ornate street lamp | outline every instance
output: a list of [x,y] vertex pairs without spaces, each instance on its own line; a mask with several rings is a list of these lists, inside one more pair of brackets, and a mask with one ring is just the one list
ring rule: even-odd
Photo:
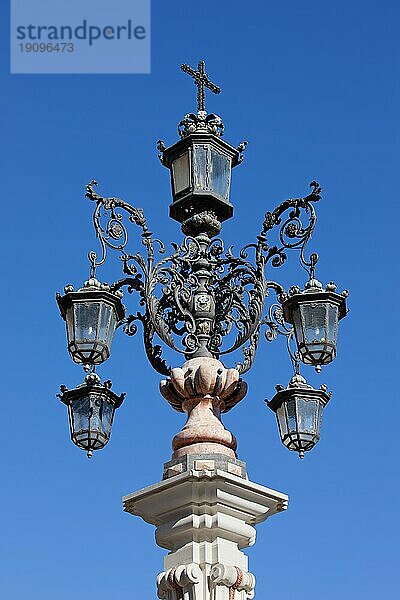
[[[128,335],[136,334],[138,321],[142,323],[145,349],[149,360],[154,369],[168,378],[162,388],[162,393],[175,409],[188,412],[190,424],[193,407],[193,390],[219,399],[202,412],[196,409],[200,422],[211,410],[217,419],[242,398],[245,392],[241,378],[252,366],[263,326],[268,326],[264,336],[272,342],[280,333],[287,337],[289,353],[296,366],[296,374],[286,390],[280,389],[269,405],[277,414],[282,440],[287,447],[301,453],[312,448],[319,438],[320,416],[328,398],[324,390],[315,390],[303,382],[298,372],[298,361],[318,369],[334,360],[336,354],[338,323],[346,314],[346,292],[337,295],[334,283],[327,284],[325,291],[315,277],[316,253],[306,258],[305,249],[316,225],[315,205],[321,198],[321,188],[316,181],[310,182],[311,192],[304,197],[285,200],[265,216],[260,234],[236,255],[231,247],[225,252],[222,239],[213,239],[221,231],[221,223],[233,215],[230,193],[232,169],[242,162],[246,141],[235,147],[223,140],[224,126],[221,117],[206,112],[204,98],[205,87],[217,94],[221,91],[206,75],[204,62],[200,62],[197,71],[184,64],[181,69],[192,77],[198,89],[197,113],[188,113],[178,125],[179,141],[167,148],[162,140],[158,141],[159,159],[171,171],[172,199],[169,216],[180,222],[186,238],[167,257],[165,245],[149,231],[142,209],[134,208],[122,199],[98,195],[94,179],[86,187],[86,197],[95,203],[93,222],[101,247],[101,255],[90,252],[91,277],[79,291],[67,285],[64,296],[56,298],[67,327],[68,347],[72,359],[88,369],[108,359],[115,330],[120,324]],[[304,291],[294,286],[287,293],[282,285],[268,277],[269,267],[278,268],[287,260],[288,250],[298,250],[301,265],[310,273]],[[102,284],[96,279],[96,271],[106,260],[108,250],[118,251],[122,262],[123,278],[110,285]],[[129,237],[124,217],[140,229],[144,254],[129,252]],[[180,375],[162,357],[162,344],[185,356],[186,362]],[[127,317],[121,299],[123,287],[138,298],[138,310]],[[241,348],[244,358],[232,369],[227,369],[219,359]],[[73,441],[86,449],[87,443],[76,432],[74,408],[70,402]],[[99,434],[95,445],[90,441],[90,449],[103,446],[110,433]],[[276,295],[277,302],[266,307],[270,292]],[[226,442],[230,453],[234,452],[234,443]],[[311,418],[312,428],[301,429]],[[295,352],[290,348],[293,340],[298,344]],[[75,391],[79,398],[83,391],[79,386]],[[226,391],[221,381],[231,382]],[[62,398],[70,398],[71,392],[65,392]],[[196,371],[200,380],[191,378]]]
[[102,449],[109,441],[115,410],[122,404],[125,394],[118,396],[111,390],[111,381],[106,381],[103,385],[99,376],[92,372],[87,375],[83,384],[69,391],[65,386],[61,386],[61,394],[57,395],[68,408],[71,438],[74,444],[87,452],[87,457],[91,457],[94,450]]
[[[323,409],[331,398],[324,385],[315,390],[299,373],[299,362],[319,369],[336,357],[338,323],[346,314],[346,291],[339,295],[331,282],[324,290],[315,277],[316,254],[306,255],[306,248],[316,225],[315,205],[321,198],[321,187],[313,180],[309,195],[284,201],[265,215],[261,231],[254,241],[235,253],[232,246],[225,250],[219,235],[222,222],[234,215],[230,195],[232,169],[242,162],[246,141],[235,147],[223,140],[224,126],[221,118],[205,111],[204,88],[218,94],[220,90],[206,75],[204,62],[200,62],[197,71],[185,64],[181,68],[193,78],[198,90],[197,112],[186,115],[178,127],[180,140],[168,148],[160,139],[157,145],[161,162],[170,170],[172,189],[171,217],[179,222],[186,237],[167,254],[164,244],[150,232],[143,211],[116,197],[102,197],[97,191],[94,179],[86,187],[86,197],[94,203],[93,224],[102,250],[99,256],[90,251],[90,280],[76,293],[70,285],[57,300],[67,327],[68,349],[73,360],[89,372],[84,383],[71,391],[62,386],[60,398],[68,407],[72,441],[90,455],[109,441],[114,413],[124,398],[111,392],[109,381],[102,384],[93,369],[108,358],[115,329],[121,325],[125,334],[134,335],[141,323],[146,354],[153,368],[165,378],[160,383],[161,394],[176,411],[188,414],[186,423],[172,440],[173,458],[164,465],[162,481],[123,497],[124,510],[156,526],[156,543],[168,550],[164,570],[157,578],[157,593],[160,600],[244,600],[254,596],[255,578],[247,569],[247,558],[242,550],[255,542],[254,525],[287,508],[288,496],[248,480],[246,464],[238,458],[236,437],[224,427],[221,417],[243,399],[248,388],[242,377],[252,367],[263,329],[268,342],[284,335],[295,372],[287,387],[279,386],[268,406],[275,412],[283,445],[302,456],[319,441]],[[297,253],[310,278],[303,290],[294,286],[287,292],[270,274],[285,263],[291,250]],[[105,262],[109,249],[118,253],[122,264],[122,277],[109,286],[96,280],[97,269]],[[144,252],[130,251],[128,225],[138,226]],[[183,356],[184,365],[169,365],[162,355],[165,346]],[[123,287],[136,299],[136,308],[127,316],[121,300]],[[225,356],[241,350],[243,358],[230,368],[225,365]]]

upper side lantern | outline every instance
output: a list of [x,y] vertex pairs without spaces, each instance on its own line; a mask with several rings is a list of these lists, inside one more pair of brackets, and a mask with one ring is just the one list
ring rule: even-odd
[[340,294],[336,293],[336,285],[332,282],[328,284],[324,290],[321,283],[316,278],[311,278],[306,284],[303,292],[297,287],[291,288],[289,297],[282,304],[285,320],[293,325],[299,354],[303,363],[319,368],[333,361],[336,355],[338,328],[338,322],[347,314],[346,299],[348,292],[344,291]]
[[207,114],[204,108],[204,88],[206,87],[215,93],[220,93],[220,88],[210,82],[204,70],[204,62],[200,61],[197,72],[186,65],[182,65],[182,69],[193,77],[198,88],[198,114],[191,113],[186,115],[179,125],[178,130],[181,139],[171,147],[165,148],[163,143],[159,141],[160,159],[163,165],[170,169],[173,201],[170,207],[170,216],[181,223],[201,213],[210,212],[221,222],[233,216],[233,207],[229,199],[232,168],[241,162],[245,143],[235,148],[220,138],[224,132],[224,126],[221,118],[214,114]]
[[98,365],[105,361],[109,356],[115,330],[125,316],[125,310],[121,300],[122,291],[113,292],[107,284],[103,284],[93,277],[84,283],[83,287],[75,292],[71,285],[65,286],[65,296],[57,295],[57,300],[62,316],[66,322],[68,345],[69,352],[75,363],[86,365]]

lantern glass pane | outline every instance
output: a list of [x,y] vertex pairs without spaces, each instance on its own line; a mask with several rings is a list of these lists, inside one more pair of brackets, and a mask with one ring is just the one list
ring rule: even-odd
[[107,443],[110,436],[115,407],[113,403],[100,392],[91,391],[86,395],[71,401],[70,409],[71,421],[71,433],[73,441],[82,448],[86,449],[100,449]]
[[208,147],[204,146],[194,145],[193,149],[194,161],[194,186],[196,189],[205,190],[209,189],[209,177],[208,154]]
[[102,409],[102,404],[103,404],[101,396],[99,396],[92,394],[91,400],[90,415],[90,420],[89,427],[90,425],[90,430],[94,432],[99,431],[103,431],[101,419]]
[[328,341],[336,345],[338,328],[338,306],[329,303],[328,308]]
[[70,408],[72,420],[72,433],[77,433],[83,430],[87,430],[89,427],[90,399],[89,396],[85,396],[85,397],[74,400],[71,403]]
[[103,406],[103,415],[102,420],[105,431],[108,431],[108,435],[110,435],[115,409],[115,407],[111,401],[105,400]]
[[300,309],[302,316],[305,338],[305,343],[319,342],[323,342],[327,339],[326,322],[326,303],[307,303],[305,304],[301,304]]
[[277,419],[281,437],[282,438],[287,434],[288,430],[286,418],[285,403],[282,403],[280,407],[276,410]]
[[102,303],[100,315],[98,335],[98,340],[106,344],[110,349],[116,325],[116,316],[114,308],[112,306],[105,303]]
[[295,400],[290,399],[286,404],[288,419],[288,420],[289,431],[295,431],[297,430],[296,417],[296,405]]
[[90,419],[90,430],[94,433],[100,433],[108,438],[110,434],[111,430],[113,411],[113,405],[101,394],[96,394],[92,393]]
[[66,320],[67,332],[68,342],[69,342],[75,339],[75,327],[74,314],[74,310],[73,306],[71,306],[67,309],[66,314]]
[[213,148],[211,151],[211,190],[223,198],[227,200],[229,195],[230,173],[230,159],[225,155],[218,152]]
[[301,320],[301,316],[300,311],[297,307],[293,312],[292,314],[296,337],[299,344],[302,344],[304,340],[302,323]]
[[99,429],[108,437],[110,436],[113,417],[114,411],[114,406],[111,402],[104,398],[101,401],[101,406],[99,412]]
[[189,153],[187,152],[173,161],[172,165],[172,169],[174,186],[174,191],[176,194],[186,189],[190,186],[190,172]]
[[77,342],[84,341],[92,341],[96,340],[98,328],[98,321],[101,304],[98,302],[77,302],[74,304],[75,316],[75,339]]
[[319,403],[317,418],[317,427],[316,432],[318,436],[319,436],[321,429],[322,422],[322,418],[324,407],[322,403]]
[[297,400],[298,424],[298,428],[299,432],[305,432],[314,433],[316,430],[318,411],[318,404],[316,400],[308,400],[305,398],[298,397]]

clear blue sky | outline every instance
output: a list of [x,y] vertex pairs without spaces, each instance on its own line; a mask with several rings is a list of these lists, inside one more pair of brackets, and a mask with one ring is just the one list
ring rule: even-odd
[[[239,439],[239,458],[246,460],[252,480],[290,494],[289,510],[259,526],[256,546],[248,551],[251,571],[257,575],[257,598],[282,596],[290,600],[371,599],[396,596],[399,588],[398,539],[398,341],[395,335],[398,324],[398,210],[399,102],[399,3],[388,0],[287,1],[201,3],[153,1],[152,5],[152,75],[100,76],[9,76],[8,13],[3,11],[1,39],[2,303],[2,378],[0,597],[10,600],[61,600],[89,596],[101,600],[118,597],[153,598],[164,551],[155,546],[153,528],[122,512],[121,496],[160,479],[163,462],[170,458],[170,439],[184,422],[158,394],[158,376],[145,361],[141,339],[117,335],[112,356],[100,372],[113,380],[116,392],[127,392],[126,402],[117,413],[110,445],[90,461],[69,440],[66,408],[54,397],[61,382],[72,388],[82,380],[81,370],[68,360],[64,329],[53,295],[67,283],[80,284],[87,275],[86,251],[97,246],[91,227],[91,204],[83,198],[84,183],[95,176],[106,194],[120,196],[145,209],[150,226],[168,242],[182,238],[178,226],[166,217],[170,198],[168,172],[158,163],[155,140],[175,141],[177,121],[194,107],[194,87],[178,66],[205,58],[210,76],[224,89],[222,95],[208,99],[208,108],[224,117],[228,142],[250,141],[245,162],[233,173],[232,196],[237,216],[222,229],[227,242],[244,245],[258,233],[263,213],[285,198],[304,194],[311,179],[320,181],[325,196],[318,206],[319,221],[312,247],[320,253],[319,277],[350,290],[348,318],[342,323],[338,359],[319,376],[307,371],[311,383],[326,382],[335,394],[325,413],[321,443],[301,462],[281,445],[273,415],[262,402],[273,395],[275,383],[287,383],[291,368],[281,343],[262,344],[252,373],[246,377],[250,388],[247,398],[227,416],[226,423]],[[283,278],[302,285],[305,279],[293,256]],[[117,278],[118,260],[105,270],[105,279]]]

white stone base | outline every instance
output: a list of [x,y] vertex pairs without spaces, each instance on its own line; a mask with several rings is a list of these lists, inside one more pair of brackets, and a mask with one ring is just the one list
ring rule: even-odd
[[123,506],[125,511],[141,517],[147,522],[156,526],[156,540],[158,545],[170,551],[164,561],[164,571],[157,577],[158,597],[169,600],[245,600],[254,596],[255,577],[248,571],[248,558],[241,550],[254,544],[256,533],[254,525],[287,508],[288,498],[285,494],[280,493],[221,470],[197,470],[193,469],[123,497]]

